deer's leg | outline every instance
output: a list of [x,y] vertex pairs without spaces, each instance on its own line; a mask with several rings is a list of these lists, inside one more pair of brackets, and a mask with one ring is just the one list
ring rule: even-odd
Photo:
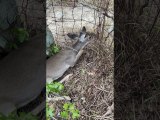
[[82,54],[84,50],[80,50],[76,56],[76,57],[73,64],[70,66],[73,67],[74,66]]

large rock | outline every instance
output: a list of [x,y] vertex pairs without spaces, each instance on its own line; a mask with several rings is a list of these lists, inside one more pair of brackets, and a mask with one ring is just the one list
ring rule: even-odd
[[16,15],[17,17],[17,8],[16,1],[14,0],[0,0],[0,19],[1,17],[0,22],[0,28],[3,29],[3,30],[8,28],[10,24],[14,22],[15,20]]
[[0,38],[0,47],[5,48],[7,41],[9,41],[11,38],[11,34],[10,36],[9,31],[6,31],[6,29],[8,29],[11,24],[15,21],[16,17],[18,14],[18,12],[16,2],[15,0],[0,0],[0,33],[1,31]]
[[54,38],[52,33],[50,29],[47,27],[46,30],[46,54],[49,55],[49,48],[51,44],[54,44]]

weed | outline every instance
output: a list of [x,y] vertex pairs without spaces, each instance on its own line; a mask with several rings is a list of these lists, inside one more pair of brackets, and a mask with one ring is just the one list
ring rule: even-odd
[[50,107],[49,106],[47,102],[46,107],[46,112],[47,110],[46,115],[47,120],[51,120],[49,119],[52,118],[54,115],[54,109]]
[[[80,117],[80,114],[78,109],[76,109],[74,104],[69,102],[65,103],[64,102],[62,109],[60,113],[60,117],[64,119],[70,119],[68,118],[76,119]],[[61,94],[64,89],[64,85],[61,83],[57,82],[53,82],[51,83],[47,83],[46,87],[47,95],[50,93],[54,93]],[[47,120],[51,120],[49,119],[52,118],[56,115],[54,113],[55,109],[49,106],[47,102],[46,108]]]
[[10,50],[15,49],[17,49],[20,44],[28,40],[29,36],[29,35],[28,31],[23,28],[13,28],[12,30],[11,28],[11,33],[14,39],[13,41],[8,43],[8,47]]
[[48,53],[47,54],[48,56],[52,56],[59,52],[60,50],[60,46],[55,44],[51,44],[49,48],[47,48]]
[[69,119],[70,115],[72,118],[72,119],[76,119],[80,117],[79,110],[74,107],[76,106],[72,103],[65,103],[63,106],[63,110],[60,115],[61,115],[61,117],[65,119]]

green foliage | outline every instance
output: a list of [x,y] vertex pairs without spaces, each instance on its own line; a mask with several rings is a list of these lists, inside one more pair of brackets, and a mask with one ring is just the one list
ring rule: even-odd
[[51,120],[49,119],[52,118],[54,115],[54,109],[48,106],[50,105],[46,104],[46,112],[47,110],[46,114],[47,120]]
[[55,44],[51,44],[49,48],[48,47],[49,55],[50,56],[51,56],[59,52],[60,50],[60,46],[59,46]]
[[53,82],[51,83],[47,83],[46,88],[47,93],[53,92],[56,93],[61,93],[64,89],[64,85],[61,83],[57,82]]
[[14,112],[12,112],[12,113],[7,116],[6,116],[2,114],[0,114],[0,120],[38,120],[38,117],[35,116],[30,113],[25,113],[23,112],[19,113],[19,115]]
[[80,116],[79,110],[77,109],[75,109],[72,113],[72,118],[75,119],[79,118]]
[[62,118],[67,119],[69,118],[69,115],[67,111],[62,111],[60,115],[61,115]]
[[[68,118],[76,119],[80,117],[80,114],[78,109],[76,109],[74,104],[72,103],[64,103],[62,110],[60,113],[60,116],[64,119],[70,119]],[[64,89],[64,85],[61,83],[57,82],[53,82],[51,83],[47,83],[46,88],[47,94],[52,93],[58,93],[58,94],[62,93],[62,92]],[[56,111],[52,108],[47,104],[46,103],[46,108],[47,120],[51,120],[49,119],[55,116],[54,111]]]
[[13,28],[12,31],[12,33],[15,38],[17,43],[22,43],[27,40],[28,40],[29,36],[29,33],[27,32],[28,31],[23,28]]
[[29,36],[29,33],[27,32],[28,31],[23,28],[13,28],[12,30],[11,28],[11,33],[12,33],[14,40],[13,41],[8,43],[8,48],[12,50],[13,49],[17,49],[20,44],[27,40],[28,40]]
[[[60,94],[64,89],[64,85],[58,82],[54,82],[50,83],[47,83],[46,86],[47,95],[50,93],[56,93]],[[54,109],[50,107],[49,106],[47,102],[46,107],[46,114],[47,120],[50,120],[53,116],[54,118]]]
[[63,111],[61,113],[61,117],[65,119],[68,119],[70,115],[72,118],[73,119],[78,119],[80,116],[79,110],[74,107],[76,106],[72,103],[65,103],[63,106]]

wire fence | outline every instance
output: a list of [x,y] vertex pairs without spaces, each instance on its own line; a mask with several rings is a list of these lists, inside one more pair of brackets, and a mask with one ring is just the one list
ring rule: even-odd
[[[55,38],[56,39],[61,38],[60,37],[65,35],[68,32],[73,32],[77,31],[84,26],[85,26],[91,31],[95,33],[96,33],[98,38],[103,38],[103,36],[108,37],[113,31],[113,0],[61,0],[45,0],[47,1],[41,0],[16,0],[18,8],[19,14],[19,15],[24,22],[24,26],[27,28],[45,28],[44,26],[47,21],[47,25],[51,30]],[[46,20],[44,17],[46,13]]]
[[[11,27],[20,26],[27,29],[28,31],[32,31],[34,29],[38,30],[45,29],[46,27],[46,23],[48,24],[47,25],[51,30],[54,37],[55,41],[59,41],[62,43],[68,39],[65,35],[69,32],[77,32],[84,26],[86,27],[89,32],[96,34],[97,38],[101,39],[106,38],[106,39],[112,35],[113,31],[113,0],[59,0],[14,0],[10,2],[11,1],[7,0],[5,1],[4,1],[1,9],[3,14],[4,15],[0,17],[7,17],[0,21],[2,21],[2,26],[4,22],[5,24],[5,29],[0,31],[2,33]],[[5,12],[3,12],[4,10],[3,6],[5,6],[5,4],[9,6],[5,7]],[[30,33],[34,35],[34,32],[30,32]],[[5,46],[4,44],[0,46]],[[5,34],[8,35],[8,32]],[[2,42],[7,40],[3,40]]]
[[[47,0],[46,9],[47,26],[50,28],[54,36],[55,40],[66,40],[67,38],[65,37],[66,33],[71,32],[78,32],[83,26],[87,27],[88,31],[95,33],[98,38],[101,39],[105,37],[107,38],[113,31],[113,6],[109,4],[113,4],[111,0],[102,0],[98,1],[94,0],[69,0],[71,1],[63,0],[56,0],[58,1],[52,0]],[[64,42],[66,41],[62,41],[60,42]]]

